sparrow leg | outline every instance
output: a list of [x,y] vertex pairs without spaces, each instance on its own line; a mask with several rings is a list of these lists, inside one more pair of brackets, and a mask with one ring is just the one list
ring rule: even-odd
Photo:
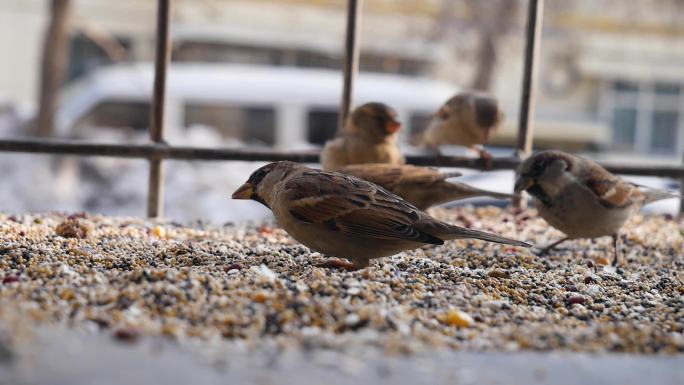
[[478,153],[480,157],[484,164],[484,170],[488,170],[492,169],[493,165],[493,158],[492,154],[485,150],[482,146],[477,145],[470,147],[470,148]]
[[538,255],[540,256],[545,255],[549,251],[558,245],[566,241],[572,239],[569,237],[565,237],[545,247],[539,251]]
[[364,265],[356,262],[356,261],[351,262],[347,262],[339,259],[329,259],[321,263],[314,265],[317,267],[334,269],[338,269],[350,271],[355,271],[363,268],[369,265],[367,263]]
[[621,254],[619,250],[619,239],[620,239],[618,234],[614,234],[612,235],[614,250],[614,257],[612,262],[612,266],[616,266],[621,258],[620,259]]

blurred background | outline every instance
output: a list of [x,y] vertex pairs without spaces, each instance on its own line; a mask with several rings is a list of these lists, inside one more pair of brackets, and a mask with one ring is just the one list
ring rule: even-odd
[[[172,26],[172,64],[168,77],[167,140],[172,144],[218,147],[270,147],[293,150],[318,148],[335,134],[341,90],[346,0],[174,0]],[[534,133],[535,148],[560,148],[596,159],[644,164],[680,164],[684,155],[684,0],[546,0]],[[69,138],[103,142],[147,142],[152,88],[156,13],[156,0],[1,0],[0,9],[0,136],[7,138],[33,136]],[[424,129],[433,112],[455,91],[470,89],[486,90],[500,98],[508,118],[488,149],[496,155],[510,155],[514,146],[522,78],[526,0],[367,0],[362,12],[360,73],[354,95],[354,104],[380,100],[396,108],[403,123],[401,143],[406,152],[414,152],[407,139]],[[0,153],[0,169],[5,179],[0,186],[0,210],[16,214],[50,210],[88,211],[113,215],[144,216],[147,190],[147,161],[110,158],[81,158]],[[239,162],[168,162],[166,185],[166,217],[182,221],[201,219],[219,222],[264,218],[268,212],[251,203],[229,201],[229,194],[260,164]],[[512,190],[512,172],[471,172],[462,180],[481,187],[507,191]],[[675,181],[657,178],[635,178],[639,182],[659,187],[678,188]],[[653,206],[653,210],[675,212],[678,201]]]

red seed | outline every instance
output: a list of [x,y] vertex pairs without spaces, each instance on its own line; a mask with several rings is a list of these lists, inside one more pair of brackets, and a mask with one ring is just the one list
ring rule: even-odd
[[123,327],[114,331],[113,336],[116,339],[125,342],[132,343],[136,341],[140,337],[140,333],[138,330],[131,327]]
[[569,305],[578,304],[582,304],[586,302],[586,298],[583,295],[579,294],[572,294],[568,299],[568,303]]
[[240,270],[245,268],[246,267],[238,263],[234,263],[230,265],[224,267],[224,271],[227,272],[233,270]]
[[7,275],[9,276],[5,276],[2,281],[3,284],[7,284],[20,281],[19,280],[19,277],[16,275]]

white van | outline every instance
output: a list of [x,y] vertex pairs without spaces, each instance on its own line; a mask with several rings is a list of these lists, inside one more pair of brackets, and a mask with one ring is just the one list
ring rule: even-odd
[[[196,126],[213,127],[224,142],[237,141],[241,143],[291,148],[320,145],[335,134],[341,94],[342,71],[249,65],[189,63],[173,63],[168,72],[168,85],[166,138],[172,143],[184,143],[188,130]],[[57,132],[59,136],[90,138],[99,137],[98,132],[105,129],[142,133],[148,129],[153,78],[153,66],[147,62],[104,67],[69,87],[64,93],[56,119]],[[411,131],[425,125],[435,109],[457,91],[456,87],[433,79],[384,74],[360,73],[356,80],[353,100],[355,105],[371,101],[381,101],[395,108],[404,125],[403,136],[408,137]]]

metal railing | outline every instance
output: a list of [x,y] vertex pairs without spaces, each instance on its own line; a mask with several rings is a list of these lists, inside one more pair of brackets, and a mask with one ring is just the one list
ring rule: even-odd
[[[272,161],[287,160],[306,163],[318,163],[318,152],[287,152],[272,150],[246,150],[174,146],[164,143],[166,74],[170,59],[170,49],[171,45],[169,32],[172,0],[158,0],[157,35],[154,84],[150,128],[151,144],[102,144],[73,140],[41,139],[12,139],[0,140],[0,152],[13,152],[89,156],[101,156],[148,159],[150,166],[148,201],[148,217],[158,217],[163,215],[163,187],[164,175],[163,160],[168,159],[212,161]],[[531,152],[533,136],[533,121],[535,102],[536,76],[539,58],[544,0],[528,0],[526,28],[526,40],[516,155],[512,157],[497,158],[493,160],[492,169],[515,169],[522,158]],[[354,83],[358,69],[360,20],[362,0],[348,0],[342,95],[339,128],[343,127],[350,109]],[[684,166],[631,166],[616,164],[602,164],[610,171],[618,174],[668,177],[680,179],[684,196]],[[484,164],[481,159],[459,157],[407,156],[407,163],[419,165],[472,168],[483,168]],[[684,199],[680,205],[680,214],[684,209]]]

